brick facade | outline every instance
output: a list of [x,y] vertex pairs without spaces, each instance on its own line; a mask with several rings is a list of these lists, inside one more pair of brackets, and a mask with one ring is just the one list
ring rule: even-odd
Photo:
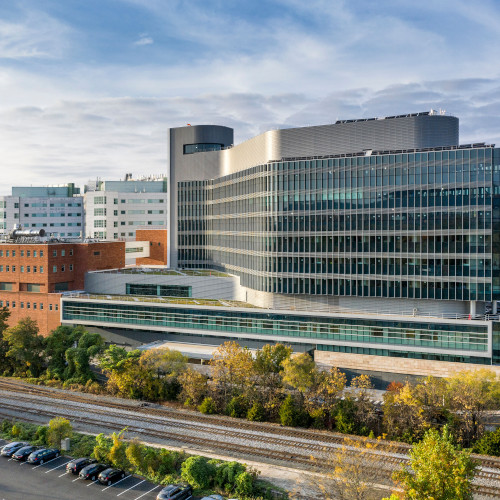
[[167,265],[168,253],[168,245],[167,247],[168,238],[167,229],[158,229],[150,230],[136,229],[136,241],[149,241],[150,247],[150,256],[145,258],[136,258],[136,265]]
[[0,243],[0,306],[7,306],[10,312],[9,325],[15,325],[21,318],[30,317],[37,321],[41,334],[46,335],[60,324],[60,292],[71,290],[80,290],[84,288],[84,278],[87,271],[125,267],[125,242],[98,242],[94,243],[54,242],[36,242],[32,243]]

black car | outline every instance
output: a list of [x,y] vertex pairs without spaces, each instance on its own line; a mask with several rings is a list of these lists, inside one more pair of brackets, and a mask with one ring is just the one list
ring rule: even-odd
[[26,446],[21,448],[12,455],[12,459],[19,461],[25,461],[31,453],[39,449],[39,447],[29,445],[31,446]]
[[178,485],[169,485],[164,488],[159,492],[157,496],[157,500],[192,500],[192,490],[191,486],[187,485],[180,484]]
[[27,462],[31,464],[43,464],[43,463],[53,459],[59,457],[60,453],[60,450],[53,448],[47,448],[45,449],[40,449],[31,453],[27,458]]
[[3,456],[7,457],[11,457],[15,452],[24,447],[29,446],[29,443],[25,442],[13,442],[6,444],[2,449],[0,453]]
[[112,483],[124,478],[126,474],[123,470],[119,469],[109,468],[101,472],[98,477],[99,483],[104,484],[111,485]]
[[109,465],[99,463],[95,463],[86,466],[80,471],[79,476],[80,478],[85,479],[96,480],[100,472],[104,470],[109,468]]
[[69,462],[66,466],[66,471],[74,474],[78,474],[83,468],[89,465],[93,464],[97,462],[97,460],[89,458],[80,458]]

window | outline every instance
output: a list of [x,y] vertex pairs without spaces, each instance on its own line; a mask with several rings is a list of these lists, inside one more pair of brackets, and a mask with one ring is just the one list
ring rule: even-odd
[[33,284],[29,283],[26,285],[26,289],[28,292],[39,293],[42,291],[42,285],[40,284]]
[[42,303],[40,303],[40,310],[43,310],[44,308],[44,304]]
[[69,271],[73,271],[73,264],[69,264]]
[[12,250],[12,257],[15,257],[16,253],[16,251],[14,250]]
[[53,273],[57,273],[57,267],[55,264],[53,267]]
[[6,257],[9,257],[10,256],[10,252],[8,249],[6,252]]
[[0,250],[0,257],[3,257],[3,250]]
[[33,252],[33,257],[37,257],[37,252],[35,249]]
[[12,291],[13,289],[13,283],[7,282],[0,282],[0,290],[3,291]]
[[37,266],[33,266],[33,273],[37,273]]
[[40,250],[40,257],[43,257],[44,255],[44,254],[43,250]]
[[37,309],[37,304],[35,301],[33,304],[33,309]]
[[53,257],[57,257],[57,250],[53,250]]
[[16,270],[16,266],[14,265],[12,265],[12,272],[15,272]]
[[70,249],[69,251],[69,255],[72,256],[73,256],[73,249]]
[[29,250],[27,250],[27,257],[30,257],[31,255],[31,251]]
[[58,304],[55,304],[55,310],[58,311]]
[[30,301],[29,303],[28,301],[26,305],[28,310],[29,308],[30,310],[31,306]]
[[49,304],[49,311],[52,311],[52,307],[53,308],[52,304]]
[[24,302],[20,302],[20,306],[22,310],[24,307]]
[[191,154],[200,152],[213,151],[220,151],[224,145],[216,143],[199,143],[195,144],[185,144],[183,147],[183,154]]
[[3,272],[3,265],[0,265],[0,272]]
[[20,254],[22,258],[23,256],[24,258],[24,250],[21,250]]
[[106,197],[104,196],[99,196],[94,198],[94,204],[106,204]]
[[65,265],[61,265],[61,272],[65,272]]
[[6,272],[9,272],[10,270],[10,266],[8,265],[6,265]]
[[27,266],[27,272],[30,273],[31,271],[31,266]]
[[100,251],[95,251],[94,250],[93,255],[96,256],[100,255]]
[[40,266],[40,273],[44,273],[44,269],[43,266]]
[[24,266],[20,266],[20,272],[23,273],[24,273]]
[[65,251],[63,248],[61,251],[61,257],[64,257],[65,255]]

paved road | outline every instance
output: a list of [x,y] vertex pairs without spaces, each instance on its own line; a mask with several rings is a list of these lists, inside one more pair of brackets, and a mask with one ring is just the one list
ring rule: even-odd
[[[39,500],[51,499],[66,500],[72,500],[76,498],[83,500],[106,500],[111,498],[121,500],[154,500],[161,487],[136,477],[130,476],[110,487],[104,486],[97,482],[85,481],[72,474],[65,473],[65,464],[71,460],[67,457],[59,457],[40,466],[34,466],[24,463],[20,463],[0,456],[0,500],[25,500],[31,498]],[[5,441],[0,440],[0,446],[4,445]]]

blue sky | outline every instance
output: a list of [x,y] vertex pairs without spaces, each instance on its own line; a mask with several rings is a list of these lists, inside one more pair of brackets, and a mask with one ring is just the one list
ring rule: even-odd
[[167,128],[186,124],[213,123],[234,127],[236,143],[271,128],[330,123],[340,119],[393,115],[441,108],[460,118],[462,143],[483,141],[500,144],[500,67],[500,1],[426,0],[415,2],[400,0],[349,0],[255,0],[251,2],[196,0],[12,0],[0,3],[0,121],[1,193],[8,193],[11,185],[77,182],[81,184],[91,178],[119,179],[128,171],[137,175],[167,171]]

